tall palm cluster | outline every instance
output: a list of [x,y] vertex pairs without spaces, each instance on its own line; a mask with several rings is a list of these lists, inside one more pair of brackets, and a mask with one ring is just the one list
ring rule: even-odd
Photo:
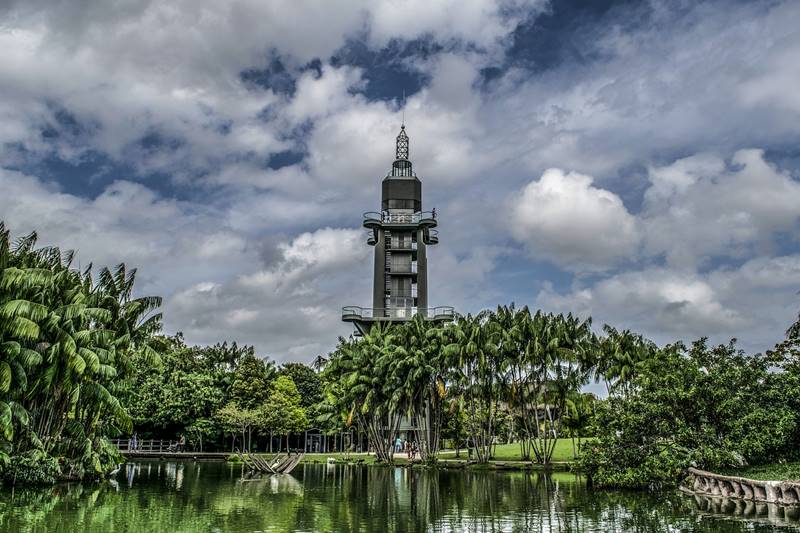
[[596,377],[605,381],[609,395],[630,396],[633,378],[643,363],[654,357],[658,350],[656,344],[640,335],[629,330],[620,331],[606,324],[604,328],[605,336],[602,340],[600,354],[597,362]]
[[82,271],[73,268],[73,254],[54,247],[36,247],[37,237],[34,233],[12,242],[7,228],[0,221],[0,461],[34,451],[68,459],[73,468],[72,475],[84,468],[100,473],[110,453],[102,437],[130,430],[131,418],[118,399],[132,371],[134,358],[139,357],[151,364],[159,364],[159,356],[152,346],[154,335],[161,329],[160,297],[133,298],[136,272],[120,264],[114,271],[104,268],[94,280],[91,264]]
[[[386,327],[376,326],[362,338],[341,339],[338,348],[331,354],[325,370],[331,401],[366,433],[379,461],[392,462],[391,446],[402,416],[409,417],[417,429],[416,439],[423,459],[436,459],[444,419],[458,411],[466,414],[470,445],[480,461],[489,461],[497,437],[499,420],[510,416],[524,456],[541,463],[549,462],[566,421],[585,420],[585,400],[579,391],[614,353],[627,354],[626,348],[612,348],[617,339],[599,338],[593,333],[590,320],[582,320],[574,316],[530,311],[527,307],[518,309],[511,305],[472,315],[460,316],[451,324],[439,325],[417,318],[405,324]],[[631,376],[629,372],[614,378],[621,384]]]
[[400,387],[400,376],[391,369],[396,366],[392,360],[398,345],[394,333],[378,324],[361,339],[341,339],[325,370],[325,380],[330,392],[329,399],[336,409],[346,413],[348,426],[356,423],[367,436],[379,462],[391,463],[393,439],[399,428],[402,416],[408,411],[408,397]]

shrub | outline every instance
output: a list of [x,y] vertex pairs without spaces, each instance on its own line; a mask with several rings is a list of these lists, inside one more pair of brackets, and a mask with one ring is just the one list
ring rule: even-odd
[[596,418],[599,440],[584,449],[581,466],[596,486],[628,488],[656,488],[677,483],[690,465],[711,471],[740,466],[746,462],[755,463],[773,462],[790,456],[797,428],[796,415],[791,405],[792,392],[785,386],[786,374],[770,372],[773,361],[762,356],[748,356],[736,349],[734,343],[708,348],[701,339],[687,351],[681,344],[665,347],[651,359],[642,362],[626,394],[610,398],[597,408]]
[[39,450],[35,450],[24,455],[15,456],[11,456],[2,473],[4,482],[11,485],[45,485],[55,483],[60,474],[60,470],[58,462],[56,459]]

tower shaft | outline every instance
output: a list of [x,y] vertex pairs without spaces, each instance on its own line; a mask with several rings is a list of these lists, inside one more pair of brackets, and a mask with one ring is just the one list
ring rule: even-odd
[[368,229],[368,244],[374,246],[373,297],[372,308],[367,309],[353,306],[343,308],[343,321],[354,322],[359,332],[364,333],[376,322],[395,322],[408,320],[419,314],[430,320],[451,320],[454,314],[452,307],[429,308],[428,301],[427,246],[438,244],[437,219],[435,211],[422,211],[422,184],[414,172],[409,156],[410,142],[403,125],[397,138],[396,158],[389,173],[382,182],[381,211],[364,213],[363,226]]

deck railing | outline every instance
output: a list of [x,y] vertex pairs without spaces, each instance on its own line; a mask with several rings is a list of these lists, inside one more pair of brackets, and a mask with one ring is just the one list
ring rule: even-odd
[[134,451],[140,453],[162,453],[170,451],[177,451],[177,441],[161,439],[138,439],[134,449],[132,439],[110,439],[110,442],[120,451]]
[[409,319],[419,314],[429,319],[453,318],[455,314],[453,306],[442,306],[431,308],[403,307],[391,308],[364,308],[356,306],[347,306],[342,308],[342,315],[344,319],[350,318],[379,320],[384,319]]
[[365,221],[372,221],[387,224],[416,224],[424,220],[435,221],[437,217],[435,211],[419,211],[421,212],[409,213],[372,212],[363,213],[363,217]]

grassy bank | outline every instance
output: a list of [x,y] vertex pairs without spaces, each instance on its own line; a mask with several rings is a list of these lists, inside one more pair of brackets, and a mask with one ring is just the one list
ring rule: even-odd
[[752,466],[743,468],[724,470],[722,474],[742,477],[750,479],[784,481],[782,480],[800,481],[800,460],[793,462],[788,462],[780,464],[772,464]]
[[[493,460],[498,461],[523,461],[521,454],[519,443],[504,444],[498,445],[497,444]],[[557,441],[552,458],[552,462],[570,462],[575,460],[571,439],[566,438],[562,438]],[[440,459],[453,459],[456,455],[456,451],[445,451],[440,454]],[[467,455],[466,450],[461,450],[461,459],[466,459]],[[584,445],[592,439],[581,439]]]
[[[526,469],[532,466],[530,462],[522,459],[519,443],[497,445],[494,457],[487,467],[492,468],[512,468]],[[375,463],[375,455],[363,453],[310,453],[305,455],[302,462],[307,463],[327,463],[329,459],[339,462],[370,465]],[[557,467],[566,468],[575,460],[571,439],[558,439],[551,462]],[[453,466],[468,465],[469,457],[466,450],[462,449],[456,458],[456,450],[445,450],[438,455],[443,466]],[[404,454],[396,454],[394,462],[398,465],[405,465],[409,462]],[[260,454],[266,459],[272,456],[268,454]],[[486,465],[473,465],[469,466],[479,468]]]

